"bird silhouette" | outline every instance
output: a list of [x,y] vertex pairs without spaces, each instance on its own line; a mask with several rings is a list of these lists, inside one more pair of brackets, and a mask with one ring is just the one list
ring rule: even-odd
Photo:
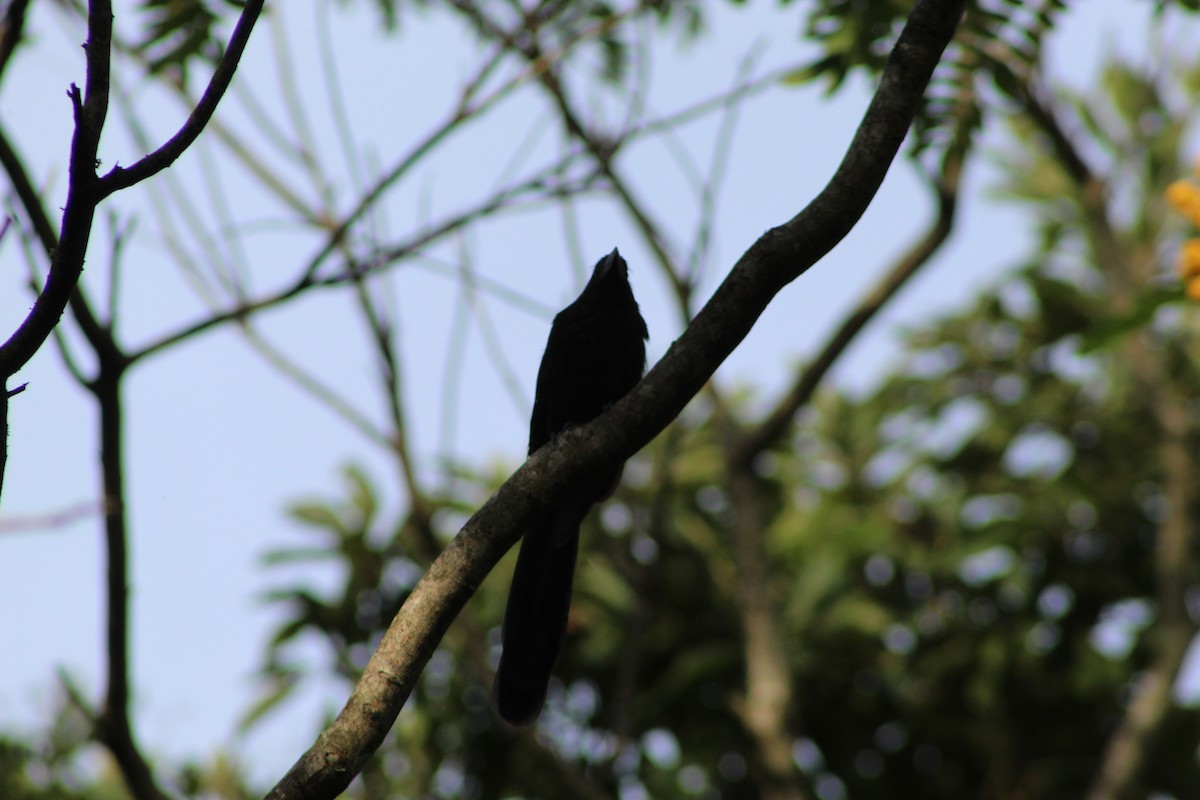
[[[570,604],[581,522],[591,507],[611,495],[620,479],[622,465],[597,474],[585,475],[539,513],[523,537],[511,585],[502,630],[502,653],[493,688],[494,703],[500,717],[513,726],[530,726],[541,713],[553,668],[562,650]],[[532,454],[566,428],[590,421],[627,393],[639,380],[645,368],[645,342],[649,335],[629,283],[626,263],[616,248],[595,265],[592,276],[579,297],[554,317],[538,375],[531,421],[528,453]]]

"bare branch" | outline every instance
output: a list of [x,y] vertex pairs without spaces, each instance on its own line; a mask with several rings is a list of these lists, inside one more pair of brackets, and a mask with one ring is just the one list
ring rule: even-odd
[[[78,285],[98,204],[113,192],[145,179],[171,164],[200,134],[228,85],[263,1],[253,0],[247,5],[212,82],[184,127],[167,144],[127,171],[117,167],[104,178],[96,177],[98,146],[109,107],[113,14],[110,0],[93,0],[89,5],[85,92],[72,85],[69,92],[74,112],[75,128],[70,151],[68,193],[58,237],[20,161],[6,139],[0,135],[0,158],[51,262],[47,277],[27,318],[0,350],[0,380],[6,380],[28,362],[58,325],[68,303],[98,358],[99,375],[86,384],[100,405],[101,469],[105,489],[107,685],[103,711],[96,721],[97,735],[112,753],[132,796],[138,800],[161,800],[164,796],[137,744],[129,717],[128,552],[123,478],[120,386],[130,360],[118,347],[109,329],[98,322]],[[8,393],[0,401],[0,417],[6,416]],[[0,446],[0,470],[5,462]]]
[[103,711],[97,722],[97,735],[113,755],[130,792],[136,800],[165,800],[165,795],[156,783],[150,766],[143,756],[136,740],[129,715],[129,668],[128,547],[123,466],[122,406],[120,394],[120,382],[126,364],[109,362],[101,352],[101,375],[89,387],[97,397],[100,409],[101,469],[105,495],[105,550],[108,561],[106,576],[106,632],[107,686]]
[[520,412],[527,412],[532,405],[519,381],[515,370],[500,346],[501,336],[480,298],[481,293],[479,275],[472,267],[469,256],[464,252],[459,259],[459,272],[466,301],[473,312],[480,331],[482,342],[488,354],[489,362],[497,372],[506,391],[514,405]]
[[387,406],[392,428],[388,441],[389,448],[395,457],[408,496],[409,516],[417,535],[414,544],[426,563],[432,561],[441,549],[432,525],[432,507],[424,490],[420,484],[411,451],[409,428],[403,402],[401,365],[394,346],[392,324],[371,295],[366,278],[361,272],[355,271],[353,277],[358,305],[367,324],[378,359],[378,375],[381,389]]
[[[51,220],[42,203],[41,193],[33,186],[20,156],[16,153],[4,132],[0,128],[0,164],[5,170],[30,221],[43,253],[50,262],[50,273],[45,284],[39,285],[34,281],[39,300],[35,302],[35,310],[30,316],[37,312],[37,304],[47,291],[55,269],[55,261],[61,249],[60,241],[54,230]],[[83,333],[95,347],[105,347],[112,339],[97,319],[83,293],[77,288],[69,294],[67,300]],[[3,364],[4,348],[0,348],[0,364]],[[26,318],[25,325],[29,324],[31,318]],[[66,232],[66,222],[64,217],[64,232]],[[57,317],[54,329],[57,333]],[[94,221],[94,207],[91,215]]]
[[[234,29],[226,49],[198,103],[178,132],[154,152],[146,156],[128,168],[116,166],[98,181],[96,202],[119,190],[129,187],[169,167],[195,140],[203,130],[229,86],[254,26],[263,7],[263,0],[248,0]],[[109,35],[111,39],[111,14],[110,10]],[[105,80],[107,85],[107,70]]]
[[2,495],[7,456],[8,427],[7,423],[9,398],[24,389],[24,385],[17,390],[9,390],[1,383],[0,388],[4,391],[0,397],[0,498]]
[[[737,101],[737,91],[727,92],[725,102],[718,106],[720,123],[711,156],[708,172],[698,189],[700,207],[693,247],[687,258],[686,272],[678,281],[689,290],[681,300],[681,312],[686,315],[690,313],[691,290],[699,281],[702,269],[709,257],[712,241],[713,223],[716,213],[716,202],[732,153],[733,138],[741,106]],[[735,86],[747,85],[758,55],[752,51],[744,57],[738,69]]]
[[58,246],[58,239],[52,223],[41,202],[41,195],[30,179],[22,158],[15,150],[4,129],[0,126],[0,166],[4,169],[41,245],[44,254],[51,259]]
[[[0,349],[0,385],[21,369],[43,344],[58,324],[65,309],[74,294],[82,269],[97,202],[94,196],[96,160],[99,138],[107,110],[109,82],[108,72],[112,26],[111,4],[103,0],[97,0],[89,8],[88,25],[86,98],[73,83],[68,93],[73,106],[75,126],[69,158],[69,184],[61,235],[54,250],[46,282],[27,317]],[[7,169],[12,164],[21,166],[11,147],[4,142],[0,158]],[[1,450],[6,450],[7,428],[4,433]],[[26,191],[31,190],[31,183],[26,179]],[[0,455],[0,467],[7,460]]]
[[[25,171],[9,144],[0,139],[0,160],[11,176],[43,242],[53,256],[47,280],[28,317],[0,349],[0,376],[10,376],[23,367],[50,335],[73,296],[82,270],[96,207],[108,195],[148,177],[170,165],[199,135],[227,87],[263,1],[251,0],[243,11],[227,49],[201,101],[181,130],[160,149],[128,169],[116,167],[102,179],[96,176],[98,144],[109,104],[112,33],[112,7],[108,0],[97,0],[89,5],[86,91],[83,96],[74,84],[69,91],[75,114],[75,131],[71,148],[68,191],[60,235],[51,249],[54,235],[44,212],[35,211],[40,205],[29,181],[17,177]],[[79,321],[86,329],[94,324],[94,317],[86,313]]]
[[[103,512],[105,508],[104,502],[94,501],[85,501],[51,513],[16,517],[9,516],[0,521],[0,534],[11,534],[60,529],[80,520],[95,516]],[[24,389],[24,385],[8,393],[10,397]]]
[[303,391],[321,403],[362,435],[365,439],[383,447],[390,447],[387,435],[330,386],[322,382],[267,341],[248,320],[241,327],[241,334],[255,351],[273,368]]
[[329,4],[319,2],[314,10],[317,16],[316,27],[319,40],[318,45],[329,115],[334,124],[337,137],[352,185],[356,190],[361,188],[364,179],[355,141],[351,133],[350,123],[351,117],[346,108],[342,81],[339,74],[329,15]]
[[963,3],[956,0],[923,0],[916,5],[888,61],[879,86],[845,158],[830,183],[811,204],[790,221],[765,233],[742,257],[708,303],[661,360],[629,394],[592,423],[570,430],[532,456],[477,512],[434,563],[396,615],[340,714],[268,795],[272,798],[331,798],[343,791],[384,739],[430,656],[456,615],[494,565],[518,538],[523,523],[548,499],[561,492],[586,469],[627,458],[652,439],[679,413],[744,337],[776,293],[810,267],[849,232],[873,198],[901,144],[932,73],[962,14]]
[[[246,137],[224,126],[219,119],[210,119],[206,128],[210,135],[226,147],[231,154],[271,193],[308,224],[319,226],[325,222],[309,208],[296,191],[284,183],[281,177],[268,169],[265,164],[246,144]],[[163,76],[165,86],[173,91],[177,99],[189,112],[197,106],[199,101],[188,89],[182,79]],[[278,140],[274,127],[259,111],[259,104],[251,97],[242,104],[250,118],[258,121],[260,132],[269,140]],[[113,46],[115,51],[131,59],[145,70],[150,65],[146,53],[118,37],[114,38]],[[233,95],[237,98],[250,95],[250,89],[245,83],[240,82],[231,85]],[[126,117],[136,137],[138,135],[136,118],[127,112]],[[72,0],[73,6],[79,0]]]
[[1042,92],[1035,82],[1031,81],[1023,87],[1019,98],[1023,108],[1040,131],[1047,136],[1058,162],[1063,165],[1067,176],[1075,185],[1087,229],[1086,236],[1096,263],[1107,280],[1111,281],[1115,306],[1122,313],[1128,310],[1137,290],[1137,279],[1128,268],[1129,263],[1111,220],[1108,206],[1110,194],[1108,183],[1098,171],[1093,170],[1056,115],[1054,109],[1043,100]]

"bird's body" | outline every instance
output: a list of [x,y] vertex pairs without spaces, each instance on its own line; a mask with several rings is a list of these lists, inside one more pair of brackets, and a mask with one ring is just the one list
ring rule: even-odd
[[[502,653],[493,691],[498,714],[512,725],[527,725],[536,720],[544,703],[551,672],[563,645],[581,524],[591,506],[610,495],[620,478],[621,466],[597,475],[585,476],[537,517],[523,538],[512,582],[502,632]],[[592,420],[636,385],[644,370],[647,330],[628,282],[626,263],[615,249],[595,266],[591,279],[579,297],[555,317],[540,366],[530,427],[529,451],[530,455],[566,428]]]

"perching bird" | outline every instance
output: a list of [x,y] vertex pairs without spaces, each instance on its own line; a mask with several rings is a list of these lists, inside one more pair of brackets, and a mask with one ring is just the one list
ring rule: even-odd
[[[502,653],[492,692],[498,713],[509,724],[525,727],[536,720],[544,704],[552,669],[561,651],[567,623],[581,522],[592,505],[607,498],[615,489],[623,468],[619,466],[598,475],[586,476],[539,514],[524,535],[512,581],[502,631]],[[648,332],[629,284],[626,263],[616,248],[595,265],[592,276],[580,296],[554,318],[540,367],[530,425],[529,454],[535,452],[563,429],[590,421],[627,393],[643,375]]]

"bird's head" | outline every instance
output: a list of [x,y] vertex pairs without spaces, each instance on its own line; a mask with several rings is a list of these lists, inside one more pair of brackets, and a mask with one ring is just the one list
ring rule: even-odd
[[627,264],[620,254],[618,249],[614,247],[612,251],[597,262],[594,268],[592,277],[589,281],[589,285],[602,283],[617,279],[628,281]]

